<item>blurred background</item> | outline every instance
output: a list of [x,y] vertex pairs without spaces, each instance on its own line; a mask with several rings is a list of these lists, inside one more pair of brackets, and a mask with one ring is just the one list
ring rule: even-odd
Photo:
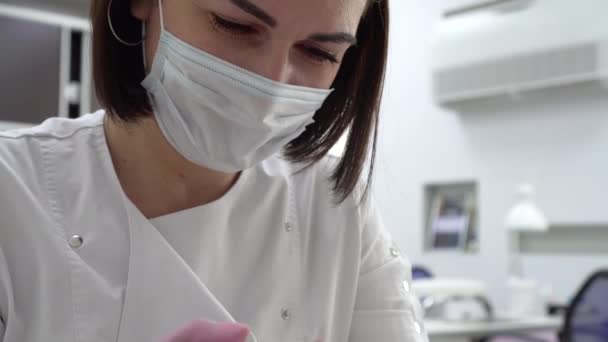
[[[421,299],[427,318],[426,329],[433,341],[464,341],[492,339],[553,341],[577,329],[587,332],[571,341],[608,341],[607,317],[608,294],[602,284],[593,295],[578,294],[594,272],[608,267],[608,207],[602,191],[608,191],[608,21],[608,0],[392,0],[390,57],[382,113],[374,193],[386,224],[401,251],[415,267],[412,285]],[[87,0],[1,0],[0,5],[0,130],[35,125],[52,116],[75,117],[99,109],[91,87],[90,37]],[[603,273],[598,273],[590,283],[608,284]],[[331,153],[339,156],[342,147],[339,143]]]

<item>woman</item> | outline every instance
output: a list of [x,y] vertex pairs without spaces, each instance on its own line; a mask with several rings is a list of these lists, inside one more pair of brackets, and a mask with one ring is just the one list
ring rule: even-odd
[[[105,110],[74,120],[52,119],[35,128],[3,134],[0,140],[0,218],[0,335],[7,341],[157,341],[193,321],[238,322],[250,327],[252,341],[425,341],[414,297],[409,292],[409,267],[387,234],[359,179],[370,147],[373,153],[388,42],[388,0],[140,0],[124,1],[92,0],[94,73],[97,95]],[[325,157],[332,144],[350,127],[345,155],[335,163]]]

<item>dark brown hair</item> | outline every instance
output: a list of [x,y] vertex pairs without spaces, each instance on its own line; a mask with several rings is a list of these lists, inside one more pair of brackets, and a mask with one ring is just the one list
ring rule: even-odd
[[[335,90],[314,117],[315,123],[307,127],[306,131],[287,145],[283,152],[290,162],[301,163],[306,167],[310,167],[322,159],[345,132],[349,131],[345,152],[336,165],[331,175],[334,193],[338,202],[344,201],[358,185],[369,156],[369,167],[365,194],[371,185],[375,159],[380,105],[382,96],[388,49],[389,25],[389,11],[388,0],[370,0],[369,6],[361,20],[357,34],[357,45],[350,48],[345,55],[340,69],[332,86]],[[152,111],[145,89],[140,85],[145,76],[141,46],[132,47],[122,44],[112,35],[107,18],[109,0],[93,0],[91,10],[93,29],[93,73],[98,100],[111,116],[126,122],[134,122],[143,117],[149,116]],[[141,22],[131,16],[130,1],[113,1],[111,12],[113,26],[125,41],[136,42],[141,39]]]

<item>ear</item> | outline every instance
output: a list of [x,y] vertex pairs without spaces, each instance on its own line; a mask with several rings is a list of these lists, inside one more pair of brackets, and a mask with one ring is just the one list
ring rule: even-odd
[[131,11],[133,16],[138,19],[142,21],[147,22],[151,14],[155,4],[156,0],[131,0]]

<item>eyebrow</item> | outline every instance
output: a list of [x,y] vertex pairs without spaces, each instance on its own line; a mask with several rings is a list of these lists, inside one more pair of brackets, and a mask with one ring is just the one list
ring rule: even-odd
[[320,33],[314,34],[308,39],[324,43],[346,43],[352,45],[356,45],[357,41],[356,37],[349,33],[343,32],[337,33]]
[[277,26],[277,20],[259,7],[248,0],[230,0],[233,4],[241,9],[246,12],[256,17],[268,25],[273,28]]
[[[254,16],[274,29],[278,24],[276,19],[255,4],[248,0],[229,0],[232,4],[238,7],[242,10]],[[312,40],[323,43],[346,43],[352,45],[357,45],[357,39],[351,34],[343,32],[339,32],[337,33],[320,33],[314,34],[308,38]]]

